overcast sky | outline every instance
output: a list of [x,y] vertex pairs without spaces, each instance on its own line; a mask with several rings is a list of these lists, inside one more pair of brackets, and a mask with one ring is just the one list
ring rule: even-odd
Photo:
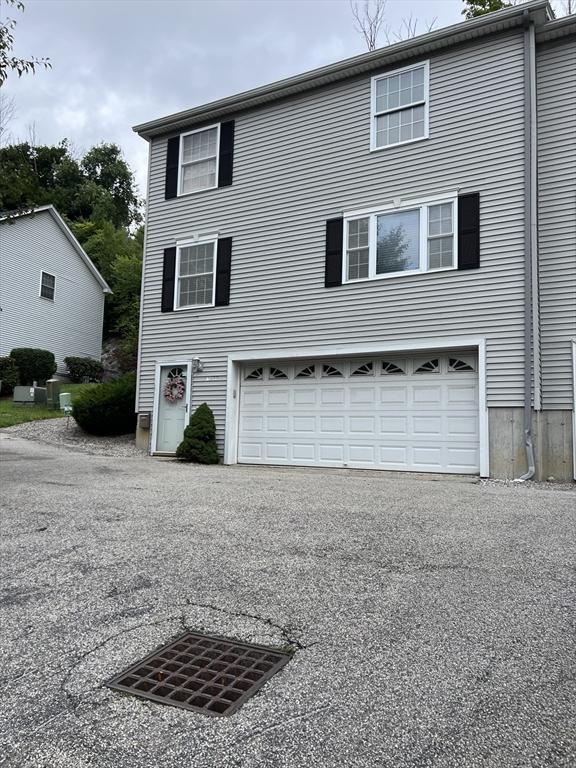
[[[67,137],[79,153],[99,142],[117,142],[122,148],[144,195],[147,154],[147,143],[132,133],[131,126],[366,51],[362,38],[354,29],[348,0],[25,0],[25,12],[8,11],[17,20],[15,52],[20,56],[49,56],[53,69],[18,78],[10,76],[3,92],[15,100],[16,116],[9,128],[14,139],[28,139],[33,125],[37,144],[54,144]],[[437,17],[435,28],[461,21],[462,0],[388,0],[386,23],[393,32],[410,13],[420,21],[419,31],[426,32],[426,23]],[[8,12],[2,3],[3,17]]]

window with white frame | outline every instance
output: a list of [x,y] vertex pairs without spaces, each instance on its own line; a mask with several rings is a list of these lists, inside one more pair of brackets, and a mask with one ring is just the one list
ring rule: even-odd
[[40,297],[42,297],[54,301],[55,293],[55,276],[49,273],[42,271],[41,274]]
[[371,149],[378,149],[426,138],[428,133],[428,88],[429,66],[427,62],[372,78],[372,136]]
[[214,302],[216,251],[216,239],[209,239],[177,246],[175,301],[175,309],[197,306],[212,306]]
[[181,136],[180,155],[180,166],[179,195],[217,187],[219,131],[219,126],[214,126],[209,128],[188,133]]
[[379,278],[407,273],[417,273],[456,268],[456,245],[454,227],[456,212],[456,199],[419,204],[373,212],[360,213],[345,218],[345,253],[343,281],[347,282],[366,279]]

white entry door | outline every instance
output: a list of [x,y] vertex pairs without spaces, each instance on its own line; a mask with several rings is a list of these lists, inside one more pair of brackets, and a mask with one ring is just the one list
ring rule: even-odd
[[186,364],[180,365],[165,365],[160,368],[157,417],[157,423],[155,453],[175,453],[176,449],[182,440],[184,430],[188,423],[189,379],[189,370]]
[[400,357],[253,364],[245,366],[241,383],[238,461],[244,463],[347,467],[428,472],[475,473],[479,472],[479,406],[477,356],[473,353],[452,352]]

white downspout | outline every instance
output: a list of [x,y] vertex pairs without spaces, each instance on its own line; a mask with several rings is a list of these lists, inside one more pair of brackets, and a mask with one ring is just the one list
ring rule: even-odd
[[517,479],[518,483],[533,478],[535,473],[535,462],[532,429],[532,385],[534,385],[534,408],[540,408],[540,362],[539,347],[537,249],[537,182],[536,171],[537,155],[536,132],[536,79],[535,56],[535,31],[528,12],[524,11],[524,75],[525,97],[525,232],[525,308],[524,387],[524,432],[527,466],[527,472]]

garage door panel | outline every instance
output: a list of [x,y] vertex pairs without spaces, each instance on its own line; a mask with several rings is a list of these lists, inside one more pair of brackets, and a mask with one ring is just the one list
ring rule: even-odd
[[279,443],[267,442],[265,445],[265,455],[267,459],[272,460],[288,460],[289,456],[289,447],[287,443]]
[[470,472],[474,472],[479,462],[479,452],[477,448],[469,448],[462,446],[450,447],[446,449],[447,457],[447,466],[454,471],[463,470]]
[[476,386],[470,385],[461,386],[455,385],[451,385],[448,390],[448,405],[452,406],[461,407],[463,404],[478,405],[478,390]]
[[296,433],[308,433],[315,434],[317,430],[316,422],[316,418],[312,416],[294,416],[292,421],[293,427],[293,431]]
[[407,434],[408,424],[408,418],[404,416],[382,416],[380,419],[380,433],[383,435],[396,436],[400,435],[401,436]]
[[315,461],[316,457],[316,445],[311,443],[294,443],[292,447],[292,458],[296,461]]
[[416,436],[424,435],[441,436],[442,434],[442,421],[441,417],[435,416],[412,416],[412,434]]
[[376,461],[376,445],[349,444],[349,458],[351,464],[360,464],[373,466]]
[[267,391],[267,405],[273,407],[280,406],[284,407],[290,404],[290,391],[286,389],[287,390],[279,390],[271,389]]
[[375,387],[369,388],[359,387],[355,387],[349,391],[350,396],[349,398],[351,406],[359,405],[361,406],[377,404],[377,392]]
[[408,392],[406,386],[391,386],[383,385],[380,394],[380,401],[382,404],[395,405],[406,405],[408,401]]
[[376,426],[376,421],[375,417],[365,416],[364,417],[358,416],[350,416],[348,422],[348,431],[352,434],[369,434],[375,437],[377,435]]
[[346,398],[346,393],[344,388],[332,389],[325,388],[327,389],[320,390],[320,405],[332,405],[336,404],[340,405],[344,405]]
[[381,445],[379,448],[380,463],[384,468],[401,469],[405,468],[408,463],[408,450],[406,446],[392,445]]
[[310,406],[316,405],[318,393],[316,389],[308,389],[295,388],[293,394],[293,401],[295,405],[303,405]]
[[442,387],[438,385],[434,386],[430,385],[416,385],[411,387],[411,400],[414,405],[419,406],[426,404],[437,406],[442,402]]
[[460,437],[466,435],[476,440],[478,432],[478,423],[479,421],[477,416],[461,415],[456,415],[454,416],[448,416],[446,419],[447,428],[446,432],[448,436],[455,436]]
[[289,418],[286,416],[268,416],[266,419],[266,427],[268,431],[273,432],[288,432],[289,428]]
[[[314,466],[332,466],[400,470],[474,473],[478,471],[479,445],[478,382],[474,367],[468,372],[450,370],[447,352],[433,371],[414,373],[418,360],[403,360],[401,366],[374,360],[365,376],[349,375],[359,369],[356,361],[309,363],[307,378],[294,378],[300,371],[300,366],[284,364],[282,369],[289,372],[290,379],[269,378],[273,364],[263,365],[260,380],[243,380],[240,392],[239,446],[238,457],[240,462]],[[343,376],[325,376],[326,369],[342,371]]]
[[321,444],[318,445],[319,451],[319,462],[334,462],[343,463],[345,460],[345,452],[343,444]]

